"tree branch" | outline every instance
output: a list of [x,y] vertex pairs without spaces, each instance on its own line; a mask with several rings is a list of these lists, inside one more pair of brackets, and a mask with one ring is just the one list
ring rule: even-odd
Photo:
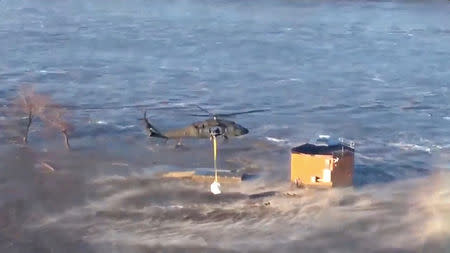
[[23,138],[24,143],[27,144],[28,142],[28,138],[29,130],[31,126],[33,117],[32,110],[30,110],[29,113],[28,117],[28,121],[26,129],[25,136]]
[[66,130],[63,130],[62,133],[64,137],[64,140],[65,146],[67,150],[71,150],[71,147],[70,146],[68,134]]

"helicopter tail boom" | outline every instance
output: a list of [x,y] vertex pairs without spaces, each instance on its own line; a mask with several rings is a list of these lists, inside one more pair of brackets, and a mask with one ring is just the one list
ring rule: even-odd
[[149,137],[154,137],[167,139],[169,138],[164,135],[154,127],[153,126],[149,121],[147,117],[146,110],[144,113],[144,117],[143,119],[145,123],[146,130],[148,134]]

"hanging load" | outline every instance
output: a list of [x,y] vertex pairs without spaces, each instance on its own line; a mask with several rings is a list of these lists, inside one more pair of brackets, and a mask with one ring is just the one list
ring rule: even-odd
[[313,144],[309,143],[304,144],[291,149],[291,182],[300,187],[308,186],[326,187],[340,187],[351,186],[353,183],[354,161],[354,143],[346,141],[343,139],[335,140],[326,135],[319,135],[319,138]]

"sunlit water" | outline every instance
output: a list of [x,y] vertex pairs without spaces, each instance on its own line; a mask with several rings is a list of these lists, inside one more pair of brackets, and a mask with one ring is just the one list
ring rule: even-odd
[[[249,135],[220,145],[220,167],[247,169],[260,175],[258,179],[238,185],[224,186],[224,195],[213,197],[207,185],[155,179],[158,171],[211,167],[211,147],[208,141],[187,141],[184,150],[173,150],[174,141],[166,143],[147,139],[142,130],[142,108],[91,110],[71,110],[70,122],[76,127],[71,139],[74,150],[69,154],[63,152],[60,137],[47,133],[37,120],[30,135],[30,150],[5,143],[23,128],[13,124],[7,107],[2,108],[0,116],[1,163],[0,182],[0,252],[133,252],[174,251],[363,252],[448,252],[450,209],[449,167],[450,128],[450,6],[448,1],[189,1],[2,1],[0,6],[0,104],[9,105],[21,84],[35,84],[37,91],[49,94],[62,105],[81,108],[95,107],[102,108],[145,104],[152,123],[163,130],[184,126],[202,118],[188,115],[201,112],[193,105],[199,105],[215,113],[262,109],[271,111],[237,116],[234,120],[250,129]],[[355,188],[326,191],[294,190],[295,196],[289,195],[289,148],[323,132],[356,141]],[[52,162],[57,172],[45,174],[37,164],[43,160]],[[252,194],[269,191],[279,193],[261,198],[251,198]]]

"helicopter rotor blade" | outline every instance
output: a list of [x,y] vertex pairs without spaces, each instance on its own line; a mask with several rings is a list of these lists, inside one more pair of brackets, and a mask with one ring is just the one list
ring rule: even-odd
[[254,110],[244,111],[240,112],[228,113],[224,113],[214,114],[214,116],[219,117],[232,117],[238,115],[249,114],[254,113],[270,111],[267,109],[256,109]]
[[197,108],[204,112],[208,114],[207,116],[212,116],[213,114],[206,109],[198,105],[195,105]]
[[215,115],[207,114],[186,114],[190,116],[203,117],[210,117]]
[[238,115],[255,113],[259,112],[263,112],[270,111],[267,109],[255,109],[257,110],[253,110],[238,112],[230,113],[208,114],[188,114],[191,116],[206,117],[210,116],[211,117],[232,117]]

